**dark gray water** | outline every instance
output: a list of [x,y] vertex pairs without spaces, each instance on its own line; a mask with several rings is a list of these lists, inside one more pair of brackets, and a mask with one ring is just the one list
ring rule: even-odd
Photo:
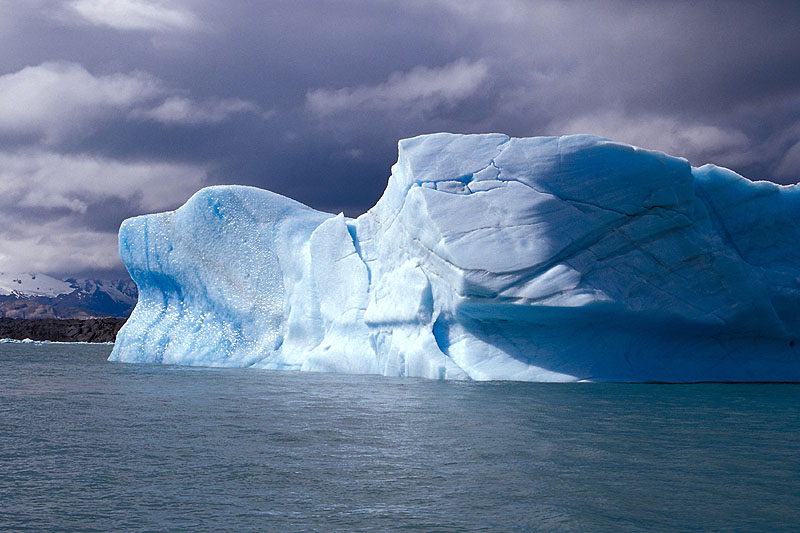
[[352,531],[394,530],[447,531],[481,530],[610,531],[797,531],[800,520],[800,385],[664,385],[469,383],[374,377],[106,363],[110,346],[0,344],[0,529],[15,531],[136,531],[197,530]]

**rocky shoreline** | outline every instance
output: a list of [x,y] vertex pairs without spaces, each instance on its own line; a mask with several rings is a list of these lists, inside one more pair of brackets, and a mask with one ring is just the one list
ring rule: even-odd
[[125,322],[125,318],[68,319],[58,319],[44,318],[34,319],[12,318],[0,318],[0,338],[4,338],[20,340],[28,339],[36,341],[81,342],[113,342],[119,330]]

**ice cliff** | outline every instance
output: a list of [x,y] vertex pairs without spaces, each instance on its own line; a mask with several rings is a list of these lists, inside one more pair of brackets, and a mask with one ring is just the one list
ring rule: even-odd
[[138,305],[117,338],[110,360],[485,380],[596,381],[800,380],[800,188],[751,181],[713,164],[693,169],[686,160],[592,136],[513,138],[498,134],[472,135],[434,134],[403,140],[384,195],[372,209],[355,220],[316,211],[275,193],[236,185],[204,188],[176,211],[127,219],[120,229],[120,253],[140,291]]

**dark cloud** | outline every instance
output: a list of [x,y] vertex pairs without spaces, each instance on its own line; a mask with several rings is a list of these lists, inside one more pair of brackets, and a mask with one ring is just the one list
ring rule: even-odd
[[119,220],[141,214],[141,195],[134,194],[126,198],[115,196],[104,198],[100,201],[88,205],[86,210],[85,223],[88,229],[100,232],[117,232],[119,229]]
[[543,2],[471,0],[232,2],[173,0],[32,0],[25,2],[0,1],[0,149],[4,229],[0,243],[0,261],[56,274],[121,269],[112,241],[122,217],[179,206],[197,187],[215,183],[240,183],[264,187],[325,210],[356,215],[371,206],[380,195],[395,158],[397,139],[434,131],[475,132],[497,131],[520,136],[588,131],[688,157],[693,164],[716,162],[754,178],[790,183],[800,179],[800,57],[797,44],[800,10],[790,2]]

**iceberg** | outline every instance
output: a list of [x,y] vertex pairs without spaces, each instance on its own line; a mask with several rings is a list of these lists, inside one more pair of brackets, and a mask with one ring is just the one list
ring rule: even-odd
[[216,186],[202,189],[176,211],[130,218],[121,225],[119,252],[139,290],[139,302],[118,336],[109,360],[117,361],[413,376],[442,379],[553,381],[800,381],[800,187],[750,181],[727,169],[711,165],[693,168],[686,160],[589,135],[513,139],[501,134],[461,135],[442,133],[401,140],[386,190],[375,206],[356,219],[320,212],[277,194],[245,186]]

